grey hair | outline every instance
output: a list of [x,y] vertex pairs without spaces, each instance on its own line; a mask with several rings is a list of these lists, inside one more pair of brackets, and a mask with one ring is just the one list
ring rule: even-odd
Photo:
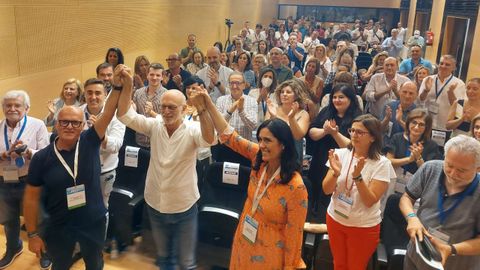
[[446,142],[445,147],[445,156],[451,148],[461,153],[474,155],[475,160],[475,164],[477,168],[480,167],[480,142],[473,138],[465,135],[459,135],[452,138]]
[[2,107],[5,103],[5,100],[8,99],[15,99],[19,97],[22,97],[24,102],[24,105],[28,108],[30,108],[30,100],[29,96],[27,92],[23,90],[9,90],[2,98]]
[[230,73],[229,78],[228,76],[228,81],[230,81],[231,77],[235,75],[240,76],[241,76],[243,81],[245,82],[246,81],[244,73],[236,71],[232,71],[234,72]]

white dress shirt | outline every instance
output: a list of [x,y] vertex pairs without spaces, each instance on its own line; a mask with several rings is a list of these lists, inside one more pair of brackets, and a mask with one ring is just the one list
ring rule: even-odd
[[162,213],[172,214],[184,212],[192,207],[200,197],[197,185],[196,160],[198,148],[211,146],[203,139],[199,122],[185,120],[171,136],[168,135],[166,128],[161,117],[153,118],[148,118],[135,112],[131,107],[126,114],[118,119],[127,126],[150,137],[151,143],[151,155],[146,178],[145,193],[145,199],[149,206]]
[[[43,121],[33,117],[27,116],[27,122],[23,133],[18,139],[28,146],[32,151],[32,157],[37,152],[45,147],[49,144],[49,140],[48,131]],[[5,119],[0,122],[0,126],[1,130],[0,134],[0,153],[7,151],[5,143],[5,127],[7,130],[7,139],[10,148],[16,140],[24,123],[24,118],[22,118],[13,129],[8,126]],[[26,158],[23,166],[17,169],[19,177],[27,176],[30,159]],[[15,160],[0,160],[0,173],[3,178],[3,169],[7,166],[15,166]]]

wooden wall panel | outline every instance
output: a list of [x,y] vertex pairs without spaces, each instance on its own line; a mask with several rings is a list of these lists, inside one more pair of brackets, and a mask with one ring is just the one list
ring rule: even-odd
[[13,77],[18,75],[18,70],[17,43],[15,21],[14,7],[0,7],[0,57],[1,61],[0,68],[0,79],[3,78]]

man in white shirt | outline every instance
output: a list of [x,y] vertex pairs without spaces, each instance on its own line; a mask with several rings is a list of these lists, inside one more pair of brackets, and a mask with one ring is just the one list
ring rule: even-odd
[[[122,91],[118,104],[117,116],[120,121],[129,127],[150,137],[151,141],[151,157],[147,173],[145,191],[145,198],[148,208],[153,236],[157,249],[157,262],[160,269],[174,269],[178,264],[183,269],[194,269],[196,265],[195,253],[197,238],[197,217],[198,211],[196,203],[199,198],[199,193],[197,185],[196,163],[197,151],[200,147],[209,147],[215,140],[214,129],[208,114],[200,105],[197,109],[200,122],[184,120],[184,114],[186,107],[186,98],[179,90],[170,90],[163,94],[160,101],[161,109],[160,113],[161,117],[151,118],[138,114],[130,107],[131,97],[131,90]],[[210,57],[214,48],[210,48]]]
[[212,101],[216,102],[217,98],[230,92],[227,86],[228,84],[228,78],[232,70],[225,66],[221,65],[220,60],[220,50],[216,47],[210,47],[207,51],[206,55],[208,66],[198,71],[196,75],[204,81],[211,98],[212,98]]
[[[101,172],[100,181],[100,185],[102,192],[105,207],[108,209],[108,203],[110,194],[112,190],[116,175],[116,170],[119,160],[118,153],[123,143],[123,139],[125,132],[125,127],[114,115],[107,128],[104,140],[102,142],[100,150]],[[86,104],[82,105],[82,107],[87,123],[84,127],[85,130],[93,126],[98,118],[102,114],[107,95],[102,81],[90,79],[85,82],[84,89]]]
[[[49,144],[48,137],[48,131],[43,121],[26,115],[30,107],[30,99],[27,93],[22,90],[13,90],[7,92],[2,99],[2,106],[5,119],[0,122],[0,127],[2,131],[0,137],[0,223],[4,226],[6,242],[6,251],[3,257],[0,261],[0,269],[4,269],[10,265],[16,257],[22,253],[23,249],[22,241],[20,239],[20,218],[21,212],[20,208],[28,175],[28,170],[32,156],[39,150],[44,148]],[[40,261],[41,269],[48,269],[52,263],[43,256]]]
[[264,30],[263,32],[263,27],[261,24],[257,24],[255,29],[254,33],[250,33],[249,37],[252,42],[251,52],[257,52],[258,50],[258,43],[262,40],[266,41],[266,34]]
[[258,106],[255,99],[243,93],[245,86],[245,79],[243,73],[234,71],[230,76],[229,81],[231,95],[226,95],[217,99],[216,105],[219,111],[224,117],[227,122],[243,137],[249,140],[252,140],[252,131],[257,127],[257,120]]
[[384,73],[378,73],[372,76],[365,89],[365,93],[364,93],[367,103],[366,107],[368,112],[381,121],[382,111],[386,104],[393,100],[397,100],[399,97],[399,90],[402,84],[410,80],[407,77],[397,74],[398,64],[397,60],[393,57],[388,57],[384,62]]
[[453,73],[456,68],[456,59],[450,55],[444,55],[440,58],[440,62],[438,66],[438,74],[429,76],[423,80],[421,87],[420,85],[419,96],[420,100],[426,107],[432,116],[433,120],[432,128],[444,131],[448,116],[448,112],[451,105],[455,100],[464,99],[466,98],[466,92],[465,83],[460,79],[454,76]]
[[376,42],[379,44],[383,41],[384,35],[383,31],[380,29],[380,25],[379,22],[376,22],[373,27],[373,28],[367,31],[367,40],[368,44],[372,44],[372,43]]
[[391,32],[391,36],[385,39],[382,44],[382,49],[388,52],[389,56],[397,58],[400,54],[402,49],[403,49],[403,40],[401,40],[398,36],[398,30],[396,29],[392,29]]

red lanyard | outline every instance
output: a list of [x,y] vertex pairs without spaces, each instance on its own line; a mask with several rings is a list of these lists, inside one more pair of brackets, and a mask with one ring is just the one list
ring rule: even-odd
[[354,152],[355,150],[353,148],[352,153],[352,157],[349,164],[347,171],[345,182],[345,189],[348,197],[350,197],[350,193],[353,188],[354,182],[353,178],[349,189],[348,187],[348,183],[349,173],[354,157]]

